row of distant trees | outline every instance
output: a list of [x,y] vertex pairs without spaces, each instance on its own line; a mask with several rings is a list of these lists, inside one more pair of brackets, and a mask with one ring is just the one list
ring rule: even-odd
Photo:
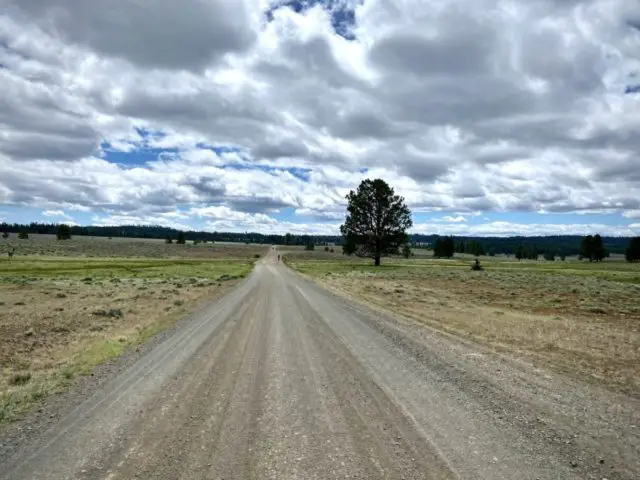
[[[55,234],[58,240],[65,240],[70,239],[72,235],[70,226],[65,224],[60,224],[56,226]],[[29,232],[23,229],[18,232],[18,239],[29,239]],[[4,231],[2,234],[2,239],[7,239],[10,235],[8,231]]]
[[[434,257],[445,258],[452,258],[455,253],[469,253],[478,256],[485,255],[485,249],[481,243],[468,240],[465,242],[456,242],[453,236],[447,237],[438,237],[433,244],[433,253]],[[580,243],[578,254],[579,260],[588,260],[591,262],[599,262],[610,256],[604,245],[603,238],[598,234],[584,236]],[[526,245],[520,244],[515,251],[515,259],[526,259],[537,260],[541,254],[545,260],[553,261],[557,259],[565,260],[567,255],[563,252],[543,251],[539,251],[536,246],[531,244]],[[632,262],[640,261],[640,237],[632,237],[625,251],[625,257],[627,261]],[[491,251],[487,254],[494,255]]]
[[[528,253],[532,256],[534,246],[536,255],[553,254],[557,257],[579,255],[583,236],[559,236],[529,237],[453,237],[455,244],[454,253],[469,253],[477,256],[502,254],[518,256],[518,250],[529,249]],[[305,246],[310,243],[317,245],[339,246],[344,243],[344,237],[335,235],[297,235],[291,234],[279,235],[271,234],[267,235],[253,232],[217,232],[187,231],[183,233],[187,242],[229,242],[295,245]],[[72,236],[85,236],[170,239],[175,242],[180,234],[180,230],[161,226],[127,225],[123,226],[70,226]],[[27,224],[12,224],[0,222],[0,232],[31,234],[58,234],[59,225],[34,222]],[[624,254],[629,244],[629,239],[622,237],[602,237],[603,243],[607,251],[613,254]],[[408,236],[408,241],[412,248],[426,246],[435,247],[436,242],[444,237],[436,235],[412,234]],[[528,258],[523,250],[521,258]]]

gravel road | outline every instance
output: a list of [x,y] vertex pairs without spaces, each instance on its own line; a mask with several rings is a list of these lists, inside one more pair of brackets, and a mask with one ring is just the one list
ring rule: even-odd
[[334,479],[622,479],[640,478],[640,400],[548,372],[399,318],[392,317],[323,290],[279,264],[273,250],[242,284],[186,321],[127,368],[117,372],[40,433],[23,441],[0,459],[0,477],[10,479]]

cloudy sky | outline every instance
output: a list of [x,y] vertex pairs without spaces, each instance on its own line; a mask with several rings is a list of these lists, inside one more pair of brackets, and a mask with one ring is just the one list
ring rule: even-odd
[[0,0],[0,220],[73,222],[81,224],[157,224],[186,228],[233,231],[336,233],[344,214],[344,195],[366,177],[382,177],[406,198],[414,213],[414,232],[489,235],[567,233],[640,234],[640,2],[634,0],[185,0]]

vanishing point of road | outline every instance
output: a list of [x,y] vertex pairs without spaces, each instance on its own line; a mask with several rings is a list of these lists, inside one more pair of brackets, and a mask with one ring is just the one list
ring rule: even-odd
[[637,399],[563,377],[403,319],[390,316],[328,292],[290,271],[272,250],[240,285],[184,322],[130,365],[116,373],[76,405],[70,405],[60,419],[0,457],[0,477],[10,479],[358,479],[640,479],[640,403]]

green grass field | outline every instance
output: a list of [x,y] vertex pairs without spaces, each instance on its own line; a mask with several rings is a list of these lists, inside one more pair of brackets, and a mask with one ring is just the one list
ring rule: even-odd
[[243,276],[252,269],[253,259],[241,259],[143,259],[111,258],[107,259],[93,258],[36,257],[29,256],[15,258],[11,260],[4,258],[0,260],[0,282],[3,278],[21,276],[27,277],[78,276],[107,277],[120,277],[124,276],[135,277],[161,278],[170,277],[193,277],[216,278],[221,275]]

